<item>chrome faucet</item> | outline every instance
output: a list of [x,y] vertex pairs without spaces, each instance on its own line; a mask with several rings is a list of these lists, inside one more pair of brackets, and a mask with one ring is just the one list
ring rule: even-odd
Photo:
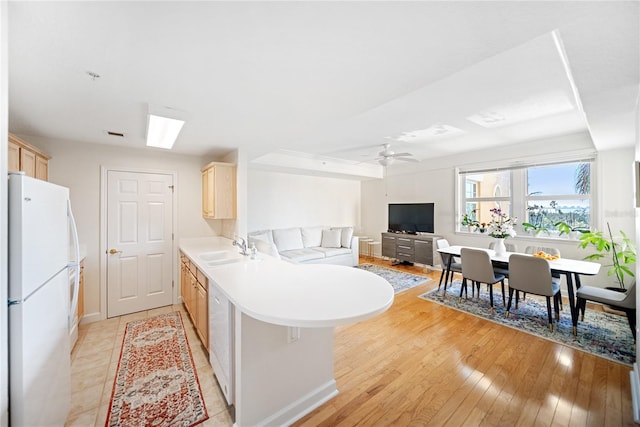
[[248,249],[246,240],[241,237],[237,237],[233,242],[233,246],[236,246],[240,248],[240,253],[245,256],[250,255],[250,253]]

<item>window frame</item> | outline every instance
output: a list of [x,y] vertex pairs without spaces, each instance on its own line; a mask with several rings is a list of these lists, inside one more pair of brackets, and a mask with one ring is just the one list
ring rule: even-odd
[[[454,228],[457,233],[473,234],[468,228],[461,225],[462,217],[466,211],[467,203],[474,203],[478,206],[483,202],[497,202],[504,201],[509,203],[510,210],[509,214],[518,218],[516,229],[519,236],[523,235],[532,238],[563,238],[566,236],[559,236],[558,230],[550,230],[549,235],[542,233],[536,236],[530,234],[524,231],[522,223],[528,221],[528,205],[530,201],[567,200],[582,200],[587,199],[589,203],[589,225],[592,229],[597,222],[596,197],[596,172],[597,162],[595,157],[567,159],[561,161],[545,162],[534,162],[526,164],[519,164],[515,166],[490,168],[484,167],[475,167],[456,168],[455,172],[456,186],[456,223]],[[567,164],[577,164],[586,162],[590,163],[590,190],[588,194],[559,194],[531,195],[527,194],[528,189],[527,184],[528,176],[527,172],[529,168]],[[509,196],[493,197],[466,197],[466,175],[496,172],[509,171]]]

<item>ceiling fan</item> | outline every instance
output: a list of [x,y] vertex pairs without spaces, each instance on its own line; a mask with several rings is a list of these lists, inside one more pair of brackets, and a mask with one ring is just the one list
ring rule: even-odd
[[383,145],[383,150],[377,154],[380,156],[376,158],[380,165],[384,166],[388,166],[392,164],[396,159],[401,161],[414,162],[419,162],[419,160],[414,158],[412,154],[406,152],[400,153],[396,153],[391,150],[391,144],[388,143]]

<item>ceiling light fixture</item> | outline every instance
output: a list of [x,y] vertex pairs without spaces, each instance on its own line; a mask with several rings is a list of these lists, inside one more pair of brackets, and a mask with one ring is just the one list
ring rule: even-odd
[[166,107],[157,108],[149,106],[146,141],[146,146],[168,149],[172,148],[185,122],[182,112]]
[[392,157],[383,157],[378,160],[380,165],[384,166],[385,167],[389,166],[393,163],[395,159]]

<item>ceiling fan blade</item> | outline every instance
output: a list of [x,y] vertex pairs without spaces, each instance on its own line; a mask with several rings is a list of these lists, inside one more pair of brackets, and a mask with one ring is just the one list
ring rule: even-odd
[[413,158],[400,157],[396,157],[395,156],[396,160],[403,161],[412,162],[416,162],[414,163],[420,162],[420,160]]
[[397,157],[409,156],[413,156],[413,154],[405,152],[401,153],[396,153],[392,154],[392,156]]

